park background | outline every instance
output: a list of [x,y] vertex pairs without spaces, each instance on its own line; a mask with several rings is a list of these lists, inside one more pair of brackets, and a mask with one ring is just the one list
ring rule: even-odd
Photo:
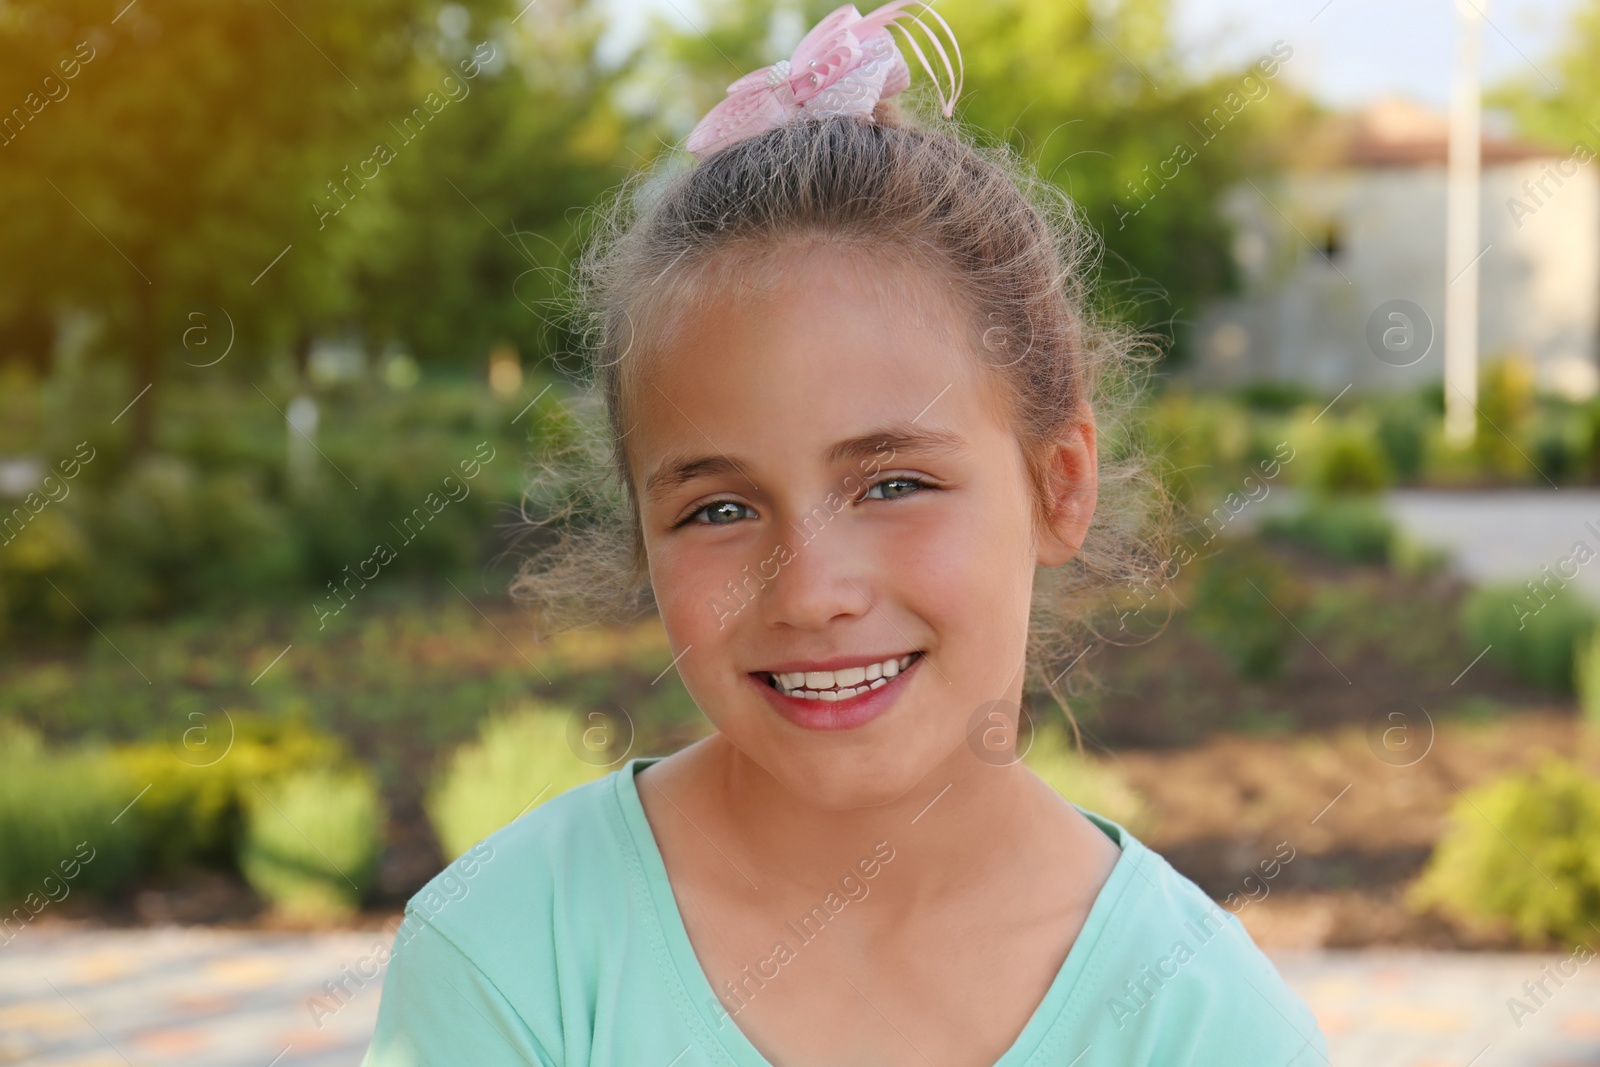
[[[735,0],[641,6],[433,0],[7,0],[0,12],[0,1064],[356,1064],[382,984],[377,958],[407,897],[482,834],[628,756],[666,753],[705,733],[653,616],[549,635],[506,592],[518,563],[565,526],[526,527],[561,500],[530,493],[540,456],[573,440],[574,338],[561,314],[565,280],[601,199],[628,175],[670,153],[734,77],[781,57],[830,4]],[[1150,449],[1183,513],[1186,561],[1156,605],[1130,590],[1106,603],[1108,631],[1133,607],[1149,629],[1097,644],[1063,677],[1083,747],[1046,694],[1030,694],[1027,761],[1071,799],[1123,821],[1237,915],[1317,1011],[1339,1064],[1600,1062],[1600,785],[1600,397],[1600,191],[1590,159],[1600,144],[1600,3],[1578,0],[1485,10],[1482,223],[1480,345],[1469,442],[1446,435],[1442,299],[1462,274],[1444,251],[1446,133],[1458,16],[1450,4],[1288,4],[941,0],[966,58],[959,118],[977,134],[1010,145],[1071,193],[1106,244],[1098,272],[1104,311],[1147,331],[1165,351],[1129,437]],[[1368,339],[1370,319],[1394,300],[1433,341],[1400,354]]]

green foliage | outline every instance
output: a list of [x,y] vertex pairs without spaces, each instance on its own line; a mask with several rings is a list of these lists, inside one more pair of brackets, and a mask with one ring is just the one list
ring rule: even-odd
[[355,909],[373,884],[385,817],[375,785],[364,770],[314,768],[291,772],[263,783],[252,782],[244,797],[246,816],[240,851],[240,868],[251,885],[281,911],[299,918],[316,919],[337,917]]
[[447,860],[452,861],[477,842],[552,797],[601,776],[609,769],[578,758],[568,740],[573,717],[563,709],[543,704],[526,704],[510,712],[484,720],[478,739],[458,747],[435,776],[425,806]]
[[1218,498],[1238,488],[1256,449],[1250,434],[1250,421],[1238,404],[1219,395],[1173,390],[1161,394],[1146,412],[1146,428],[1151,455],[1158,457],[1158,471],[1172,497],[1182,504],[1194,506],[1201,501]]
[[1600,735],[1600,627],[1596,627],[1584,638],[1579,639],[1574,650],[1574,687],[1579,698],[1580,709],[1591,730]]
[[[631,116],[618,107],[616,90],[630,64],[611,70],[594,58],[606,15],[597,4],[580,2],[557,9],[537,7],[519,16],[521,32],[501,33],[495,21],[483,20],[467,32],[473,41],[492,37],[498,63],[466,84],[469,94],[442,114],[412,147],[394,141],[399,158],[383,170],[381,195],[356,218],[339,217],[359,236],[354,289],[366,326],[376,338],[395,338],[428,363],[460,362],[467,353],[485,353],[496,341],[508,340],[525,352],[540,354],[562,349],[566,338],[545,320],[557,303],[580,238],[580,213],[621,177],[625,168],[659,150],[660,115],[654,110]],[[471,45],[461,41],[419,58],[416,97],[439,83]],[[503,8],[510,15],[525,8],[517,2]]]
[[[497,396],[477,383],[440,383],[399,395],[372,384],[324,392],[314,482],[293,492],[284,477],[289,432],[280,413],[288,396],[220,383],[171,389],[157,450],[129,458],[95,426],[116,416],[76,375],[64,373],[45,383],[17,383],[30,408],[51,427],[42,440],[15,436],[11,426],[0,426],[0,451],[60,460],[90,440],[80,455],[93,455],[60,496],[0,534],[0,627],[39,637],[54,631],[88,632],[85,616],[101,624],[203,607],[296,597],[315,620],[314,602],[329,611],[402,573],[461,574],[476,569],[497,546],[497,525],[518,496],[529,434],[543,432],[537,408],[512,425],[526,398]],[[380,543],[389,546],[395,558],[380,567],[365,564],[369,584],[358,573]],[[461,463],[472,463],[477,476],[466,478]],[[17,501],[0,500],[1,518]]]
[[1114,821],[1136,836],[1141,836],[1150,830],[1152,815],[1148,802],[1128,781],[1113,763],[1080,754],[1062,728],[1051,726],[1038,726],[1022,760],[1031,770],[1070,802]]
[[[231,865],[237,857],[258,890],[295,908],[303,894],[315,903],[329,896],[321,888],[300,892],[298,885],[316,873],[294,875],[307,861],[275,836],[271,820],[249,806],[263,791],[281,803],[285,812],[343,867],[370,880],[370,857],[351,851],[356,817],[366,810],[350,798],[354,787],[323,788],[329,811],[319,814],[316,787],[282,785],[305,774],[349,777],[349,757],[339,742],[294,718],[268,719],[245,712],[217,710],[210,716],[195,715],[177,743],[51,748],[31,729],[0,719],[0,907],[24,900],[27,894],[122,891],[145,873],[179,874],[194,864]],[[70,868],[65,890],[41,880],[52,874],[59,883]],[[370,834],[378,834],[382,815],[369,815]],[[315,836],[328,824],[328,840]]]
[[149,785],[139,803],[139,821],[147,830],[146,864],[157,871],[176,872],[195,864],[230,865],[235,861],[243,826],[244,806],[254,789],[306,768],[331,767],[348,763],[349,756],[337,738],[314,730],[299,718],[272,719],[237,709],[190,710],[181,734],[172,745],[152,742],[121,746],[108,756],[130,780]]
[[1382,563],[1388,561],[1396,530],[1380,499],[1368,496],[1340,495],[1335,496],[1313,493],[1306,497],[1301,507],[1289,514],[1269,516],[1262,524],[1263,532],[1305,545],[1332,558],[1353,562]]
[[1304,607],[1305,589],[1288,568],[1245,544],[1204,562],[1193,588],[1190,612],[1196,631],[1218,650],[1241,679],[1266,680],[1277,676],[1283,668],[1291,642],[1298,639],[1284,617],[1292,618]]
[[[15,355],[42,369],[51,361],[57,307],[83,308],[99,320],[94,350],[127,367],[123,399],[152,387],[117,430],[130,432],[134,451],[147,450],[158,431],[166,386],[196,374],[247,381],[280,353],[306,354],[311,337],[355,332],[377,349],[395,339],[430,362],[476,361],[500,338],[540,355],[563,347],[540,313],[571,262],[579,212],[621,175],[619,162],[656,143],[655,116],[626,119],[611,100],[618,73],[596,57],[603,13],[589,0],[530,8],[510,0],[367,0],[332,6],[308,0],[221,4],[200,0],[135,5],[113,18],[90,0],[16,0],[0,23],[0,99],[26,121],[0,133],[8,162],[0,209],[11,222],[0,233],[0,361]],[[205,327],[216,332],[203,354],[191,345]]]
[[1386,394],[1372,399],[1375,438],[1396,481],[1403,483],[1411,482],[1421,474],[1425,455],[1425,446],[1429,427],[1438,421],[1438,417],[1418,394]]
[[1314,402],[1319,394],[1314,390],[1300,383],[1260,380],[1248,383],[1235,390],[1234,394],[1240,402],[1248,408],[1264,411],[1283,412]]
[[1483,469],[1506,478],[1527,479],[1534,474],[1529,454],[1534,419],[1538,410],[1535,397],[1535,371],[1531,360],[1524,358],[1502,358],[1488,364],[1481,372],[1477,408],[1478,421],[1473,446],[1478,462]]
[[1448,829],[1408,898],[1416,908],[1432,907],[1457,920],[1477,924],[1505,923],[1530,947],[1591,942],[1600,919],[1600,781],[1572,763],[1550,758],[1534,773],[1508,776],[1473,789],[1454,805]]
[[1329,425],[1305,462],[1305,486],[1312,491],[1330,494],[1349,493],[1372,493],[1388,487],[1394,480],[1394,473],[1373,426],[1363,421],[1346,420]]
[[137,815],[123,813],[140,790],[100,749],[64,753],[46,749],[35,734],[0,720],[0,912],[21,906],[23,915],[33,914],[77,891],[102,891],[123,885],[139,867],[143,835]]
[[1541,59],[1537,69],[1519,72],[1485,93],[1485,104],[1511,111],[1521,134],[1533,141],[1571,150],[1579,145],[1586,145],[1590,151],[1600,150],[1600,137],[1594,129],[1595,114],[1600,113],[1600,68],[1593,60],[1600,52],[1600,5],[1588,0],[1571,6],[1571,22],[1556,37],[1562,42],[1555,56]]
[[1538,470],[1556,482],[1570,484],[1589,478],[1593,471],[1596,445],[1596,413],[1600,411],[1600,404],[1578,405],[1549,403],[1531,428],[1529,457]]
[[1490,648],[1485,657],[1521,679],[1556,692],[1571,692],[1574,684],[1574,651],[1580,641],[1586,641],[1596,626],[1597,614],[1574,588],[1556,588],[1553,581],[1546,585],[1499,583],[1477,588],[1463,602],[1461,624],[1471,644]]
[[1177,500],[1188,505],[1250,488],[1247,476],[1265,482],[1263,462],[1278,459],[1282,470],[1272,481],[1330,495],[1373,493],[1398,484],[1455,487],[1515,483],[1544,485],[1544,475],[1560,485],[1580,484],[1600,469],[1600,399],[1583,405],[1530,393],[1519,363],[1506,360],[1485,372],[1486,399],[1499,411],[1499,430],[1485,425],[1479,434],[1500,442],[1471,449],[1455,449],[1445,440],[1438,388],[1391,394],[1349,395],[1327,409],[1331,396],[1311,397],[1299,390],[1268,385],[1227,394],[1170,387],[1156,395],[1145,411],[1144,424],[1151,452],[1160,457],[1160,473]]

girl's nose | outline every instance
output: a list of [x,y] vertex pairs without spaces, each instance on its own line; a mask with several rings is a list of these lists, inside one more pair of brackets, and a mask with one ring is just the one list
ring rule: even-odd
[[758,610],[762,622],[769,626],[786,626],[799,630],[820,631],[841,618],[866,615],[873,607],[867,593],[874,586],[873,565],[866,548],[850,536],[846,511],[819,529],[796,532],[792,527],[786,531],[787,552],[780,552],[765,573],[770,574],[775,564],[778,573],[767,580],[758,597]]

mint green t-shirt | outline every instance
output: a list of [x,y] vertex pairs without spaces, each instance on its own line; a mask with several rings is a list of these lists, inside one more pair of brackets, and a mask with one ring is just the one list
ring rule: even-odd
[[[553,798],[475,846],[411,898],[388,962],[376,1030],[362,1067],[457,1067],[620,1065],[624,1067],[771,1067],[723,1007],[694,954],[633,776],[656,759],[636,758],[609,775]],[[1309,1067],[1328,1064],[1326,1043],[1310,1010],[1285,984],[1236,918],[1116,823],[1084,811],[1122,850],[1063,965],[1016,1041],[993,1067]]]

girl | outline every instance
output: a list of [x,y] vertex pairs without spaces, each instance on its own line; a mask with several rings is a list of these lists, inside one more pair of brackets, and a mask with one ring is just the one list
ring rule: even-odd
[[484,841],[448,904],[425,888],[396,938],[367,1067],[470,1065],[1093,1067],[1134,1064],[1287,1067],[1327,1062],[1318,1026],[1235,919],[1115,822],[1070,804],[1017,760],[1014,738],[1026,680],[1048,690],[1074,646],[1061,635],[1086,594],[1145,574],[1159,542],[1140,535],[1143,477],[1125,445],[1100,458],[1100,425],[1114,425],[1136,349],[1128,336],[1092,317],[1085,278],[1091,239],[1067,202],[998,151],[980,150],[947,124],[917,122],[884,100],[910,81],[889,26],[918,28],[949,81],[945,118],[960,88],[943,42],[898,0],[864,17],[844,6],[813,29],[790,59],[741,78],[687,141],[699,161],[615,203],[619,223],[585,260],[605,442],[616,522],[574,526],[517,583],[548,617],[633,609],[651,592],[686,688],[716,730],[668,758],[643,758],[545,803]]

